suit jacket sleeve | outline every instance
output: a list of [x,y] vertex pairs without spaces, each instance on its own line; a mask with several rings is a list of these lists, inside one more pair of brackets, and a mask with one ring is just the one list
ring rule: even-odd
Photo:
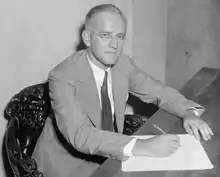
[[138,97],[143,101],[147,103],[154,103],[160,107],[161,108],[171,113],[181,117],[185,117],[193,107],[201,107],[204,109],[202,106],[188,99],[174,89],[165,85],[161,82],[155,79],[146,73],[142,71],[130,60],[131,66],[130,64],[131,70],[129,77],[130,86],[129,90],[130,92]]
[[70,84],[64,77],[60,75],[55,72],[51,72],[49,75],[49,93],[51,100],[52,107],[55,115],[56,121],[60,131],[71,145],[76,149],[81,152],[89,154],[93,154],[105,156],[110,158],[114,156],[119,160],[122,160],[126,157],[123,156],[123,148],[132,138],[127,136],[111,132],[103,131],[99,129],[95,128],[93,124],[81,107],[77,101],[74,94],[75,90],[74,85]]

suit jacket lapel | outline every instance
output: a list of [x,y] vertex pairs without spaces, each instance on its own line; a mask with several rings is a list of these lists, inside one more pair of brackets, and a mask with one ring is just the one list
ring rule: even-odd
[[77,78],[75,76],[76,80],[76,95],[78,99],[82,102],[82,105],[89,117],[89,118],[93,124],[94,125],[98,128],[102,127],[101,126],[101,113],[100,102],[98,94],[98,92],[94,76],[90,67],[87,59],[86,52],[85,52],[80,60],[81,60],[78,65],[76,70],[76,74]]
[[118,129],[118,130],[121,134],[123,132],[124,124],[124,114],[126,99],[126,97],[128,93],[128,83],[124,75],[119,72],[116,67],[113,67],[112,70],[112,84],[113,96],[115,108],[116,120],[117,125]]

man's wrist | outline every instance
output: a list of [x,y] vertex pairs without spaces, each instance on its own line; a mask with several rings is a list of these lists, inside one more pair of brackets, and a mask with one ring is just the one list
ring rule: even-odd
[[133,147],[134,147],[137,140],[137,138],[133,138],[124,148],[123,150],[124,156],[130,157],[134,155],[132,153]]
[[189,117],[193,116],[200,117],[204,111],[205,110],[204,107],[191,107],[187,109],[187,111],[186,115],[183,116],[183,118]]
[[189,110],[183,117],[183,119],[190,117],[194,117],[198,115],[197,114],[195,111],[191,110]]

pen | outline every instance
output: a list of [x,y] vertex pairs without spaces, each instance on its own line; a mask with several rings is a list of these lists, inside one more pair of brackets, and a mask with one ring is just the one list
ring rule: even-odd
[[[164,131],[158,126],[154,124],[153,125],[154,127],[162,133],[165,134],[167,133]],[[181,146],[180,142],[179,144],[179,148]]]
[[162,133],[165,134],[167,133],[164,131],[158,126],[154,124],[153,125],[154,127]]

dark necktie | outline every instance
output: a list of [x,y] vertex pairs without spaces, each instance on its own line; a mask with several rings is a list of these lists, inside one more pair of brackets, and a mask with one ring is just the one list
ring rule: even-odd
[[114,130],[113,126],[112,113],[110,101],[108,95],[108,86],[107,81],[108,73],[109,72],[105,71],[105,74],[103,83],[101,88],[101,92],[102,108],[102,129],[108,131],[112,131]]

